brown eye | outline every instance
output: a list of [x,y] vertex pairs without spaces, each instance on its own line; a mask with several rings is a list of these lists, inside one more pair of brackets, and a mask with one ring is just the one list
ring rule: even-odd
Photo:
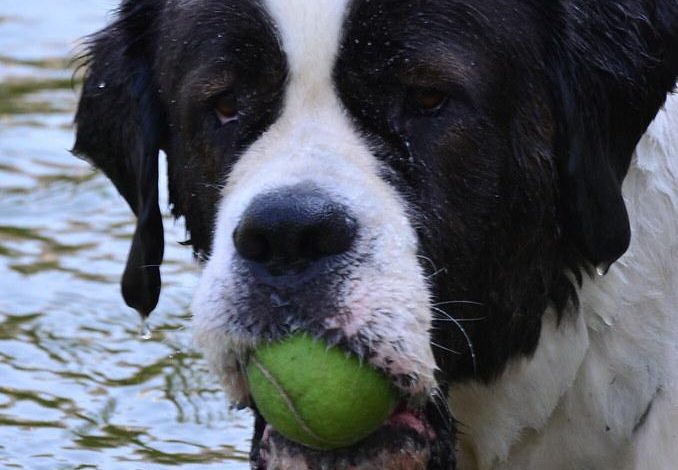
[[447,100],[447,95],[440,91],[432,89],[415,89],[410,91],[410,95],[408,100],[413,111],[428,113],[438,111],[444,105]]
[[235,98],[231,94],[227,94],[219,97],[215,104],[215,111],[221,123],[224,124],[237,120],[239,114],[237,104]]

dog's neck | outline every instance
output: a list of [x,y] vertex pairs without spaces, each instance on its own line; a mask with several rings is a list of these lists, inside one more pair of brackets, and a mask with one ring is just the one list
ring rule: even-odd
[[675,398],[673,370],[678,362],[678,348],[672,339],[678,332],[678,267],[675,263],[678,247],[678,95],[670,98],[638,146],[634,161],[624,184],[624,193],[632,225],[633,239],[629,250],[605,277],[586,278],[580,293],[581,307],[575,315],[568,315],[559,325],[554,312],[545,312],[540,343],[534,357],[515,360],[494,384],[469,383],[453,387],[450,392],[450,405],[459,424],[460,469],[597,468],[672,468],[678,456],[678,437],[667,428],[670,421],[678,422],[678,408],[671,405]]

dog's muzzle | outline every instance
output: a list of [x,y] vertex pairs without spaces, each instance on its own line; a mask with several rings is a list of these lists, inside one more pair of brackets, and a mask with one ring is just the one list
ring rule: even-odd
[[252,465],[257,469],[348,468],[453,469],[452,420],[433,378],[434,363],[430,348],[430,315],[427,288],[416,255],[416,240],[405,216],[385,217],[378,210],[380,201],[347,196],[347,192],[335,192],[310,182],[303,182],[261,192],[240,202],[238,207],[228,205],[238,197],[225,198],[215,234],[215,252],[207,265],[193,305],[196,338],[203,348],[212,367],[222,378],[232,400],[249,406],[257,413],[243,371],[251,353],[260,344],[279,340],[300,330],[332,346],[340,347],[381,372],[392,381],[402,398],[399,407],[372,436],[352,447],[329,452],[314,451],[285,439],[259,416],[252,451]]

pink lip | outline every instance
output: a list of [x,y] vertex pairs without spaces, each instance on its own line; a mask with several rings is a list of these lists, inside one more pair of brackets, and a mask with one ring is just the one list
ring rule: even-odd
[[[397,407],[389,418],[385,422],[380,429],[387,427],[400,428],[412,430],[425,439],[431,441],[437,437],[435,432],[425,419],[422,412],[413,410],[407,408],[404,402]],[[265,428],[262,437],[262,441],[266,441],[270,438],[271,434],[275,429],[269,424]]]
[[432,440],[436,438],[436,435],[434,431],[426,422],[420,412],[415,411],[402,407],[398,407],[387,421],[386,420],[385,426],[401,427],[412,429],[427,440]]

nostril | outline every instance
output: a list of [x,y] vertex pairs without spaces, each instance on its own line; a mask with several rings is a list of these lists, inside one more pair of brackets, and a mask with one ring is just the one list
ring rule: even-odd
[[335,202],[324,193],[316,189],[291,187],[260,196],[254,199],[243,215],[239,225],[233,233],[233,241],[238,254],[244,259],[262,264],[270,274],[300,273],[313,263],[323,258],[341,254],[350,250],[357,235],[357,223],[349,214],[344,206]]
[[318,257],[336,255],[346,252],[350,249],[356,236],[356,222],[351,218],[342,214],[334,214],[324,222],[323,226],[316,229],[308,240],[309,246],[312,246],[315,252]]
[[265,233],[258,232],[258,231],[246,228],[239,227],[234,231],[233,238],[234,244],[240,256],[248,260],[260,262],[266,261],[269,256],[270,250],[269,242]]

